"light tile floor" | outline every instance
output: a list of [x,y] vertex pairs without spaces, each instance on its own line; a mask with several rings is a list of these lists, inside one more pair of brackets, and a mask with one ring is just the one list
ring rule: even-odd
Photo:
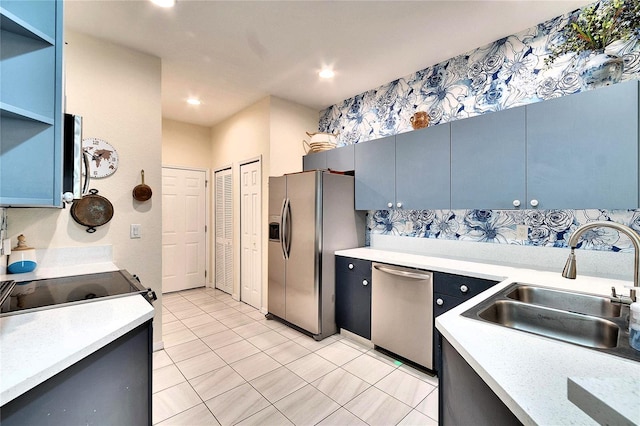
[[227,294],[215,289],[202,288],[163,295],[163,339],[165,348],[153,354],[153,423],[161,425],[366,425],[437,425],[437,379],[396,361],[378,352],[339,335],[334,335],[319,342],[274,320],[266,320],[263,314],[249,305],[234,300]]

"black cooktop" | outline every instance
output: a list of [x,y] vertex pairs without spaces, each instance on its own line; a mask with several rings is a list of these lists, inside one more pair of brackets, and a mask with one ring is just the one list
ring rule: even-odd
[[82,303],[102,298],[117,297],[137,293],[148,293],[146,289],[133,277],[125,270],[92,274],[36,280],[16,283],[13,289],[0,308],[0,314],[7,314],[56,306],[61,304]]

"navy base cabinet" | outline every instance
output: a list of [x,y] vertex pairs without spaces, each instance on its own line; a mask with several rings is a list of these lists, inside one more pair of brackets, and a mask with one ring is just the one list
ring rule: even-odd
[[442,339],[443,370],[439,377],[439,424],[444,425],[505,426],[522,424],[517,418],[491,389],[446,339]]
[[[434,325],[436,317],[457,306],[472,297],[477,295],[498,283],[496,281],[439,272],[434,272],[434,292],[433,303]],[[434,370],[441,372],[441,335],[434,326],[433,340],[434,356]]]
[[338,328],[347,330],[369,340],[371,340],[371,261],[338,256],[336,256],[336,299],[335,303],[336,309],[336,324]]
[[152,425],[152,322],[149,321],[66,369],[0,408],[0,422],[3,426],[24,425],[69,425],[92,424],[127,425]]

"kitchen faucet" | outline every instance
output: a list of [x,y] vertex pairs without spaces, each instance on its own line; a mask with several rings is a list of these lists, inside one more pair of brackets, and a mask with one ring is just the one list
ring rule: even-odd
[[[627,226],[613,222],[605,221],[596,221],[582,225],[576,229],[570,237],[568,243],[571,249],[571,252],[561,275],[566,278],[572,279],[576,279],[576,264],[575,249],[579,241],[579,237],[585,232],[592,229],[600,227],[606,227],[614,229],[628,236],[634,247],[634,282],[633,287],[630,291],[630,296],[631,302],[636,302],[636,290],[639,286],[639,274],[640,238],[636,232]],[[614,288],[612,297],[616,297]]]

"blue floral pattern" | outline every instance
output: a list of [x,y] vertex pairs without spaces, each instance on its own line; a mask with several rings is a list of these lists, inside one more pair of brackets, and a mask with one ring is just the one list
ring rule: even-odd
[[[339,133],[338,145],[348,145],[412,130],[410,118],[417,111],[428,111],[432,124],[443,123],[568,95],[589,89],[580,76],[580,71],[589,54],[567,54],[556,59],[551,66],[545,65],[544,60],[550,53],[550,48],[562,38],[561,32],[571,17],[580,11],[574,11],[399,79],[329,107],[320,114],[319,131]],[[640,233],[640,210],[609,211],[605,210],[434,210],[412,211],[393,210],[368,212],[368,233],[396,235],[410,237],[451,239],[506,244],[564,247],[571,232],[580,225],[595,220],[609,220],[628,225]],[[633,40],[615,42],[608,47],[607,52],[623,57],[624,69],[621,81],[640,79],[640,39],[637,35]],[[631,249],[631,244],[627,238],[610,229],[596,229],[584,236],[582,247],[590,249],[615,251]],[[518,224],[528,226],[528,238],[524,240],[515,239]]]
[[[368,213],[367,230],[369,234],[378,234],[411,237],[456,240],[534,246],[566,247],[569,236],[579,225],[597,220],[611,221],[624,224],[640,233],[640,210],[525,210],[521,211],[501,210],[381,210]],[[609,228],[598,228],[584,233],[579,247],[594,250],[619,251],[632,251],[632,245],[627,237]],[[517,238],[517,226],[527,226],[527,238],[523,240]]]

